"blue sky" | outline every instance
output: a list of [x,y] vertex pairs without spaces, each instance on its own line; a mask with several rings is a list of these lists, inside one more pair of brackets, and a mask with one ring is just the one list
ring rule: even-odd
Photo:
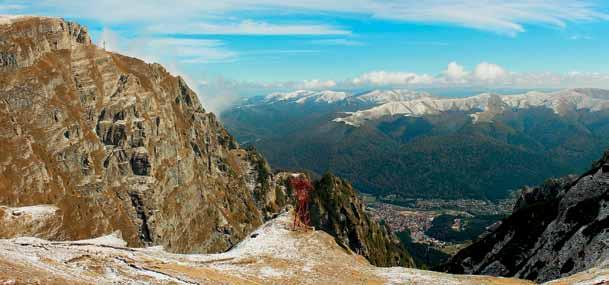
[[183,75],[203,96],[230,97],[288,89],[426,88],[435,87],[458,88],[476,87],[501,88],[528,88],[609,87],[609,2],[590,0],[515,0],[511,1],[489,0],[431,0],[425,1],[403,0],[338,0],[332,1],[310,0],[225,0],[129,1],[125,0],[87,1],[41,0],[34,1],[0,0],[0,14],[28,14],[60,16],[86,24],[97,42],[105,41],[107,49],[165,64],[172,72]]

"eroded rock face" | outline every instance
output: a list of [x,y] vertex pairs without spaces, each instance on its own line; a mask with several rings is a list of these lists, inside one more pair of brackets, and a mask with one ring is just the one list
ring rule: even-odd
[[320,180],[315,182],[315,188],[311,195],[311,203],[310,212],[312,224],[317,228],[330,233],[340,245],[344,246],[365,257],[373,264],[377,266],[401,266],[414,267],[413,260],[397,239],[386,226],[381,225],[371,219],[365,211],[363,203],[350,184],[340,178],[327,173]]
[[242,149],[218,122],[213,114],[204,110],[195,94],[181,78],[172,76],[159,64],[147,64],[140,60],[105,51],[92,45],[86,28],[74,23],[52,18],[25,17],[0,26],[0,204],[13,207],[46,204],[57,206],[59,228],[33,234],[43,238],[59,240],[77,240],[106,234],[119,230],[130,246],[161,245],[175,252],[210,252],[227,250],[263,222],[265,201],[255,203],[254,194],[272,199],[267,192],[274,186],[270,171],[258,171],[264,165],[253,159],[257,154]]
[[[204,110],[195,94],[181,78],[172,76],[161,66],[102,50],[91,44],[86,28],[60,19],[25,17],[0,26],[0,206],[14,207],[44,205],[56,210],[46,219],[18,218],[10,212],[0,222],[0,237],[33,236],[54,240],[80,240],[105,235],[119,231],[130,247],[161,245],[172,252],[220,252],[229,249],[264,221],[269,219],[294,200],[287,185],[292,173],[273,173],[267,162],[253,149],[242,149],[218,122],[213,114]],[[320,204],[324,212],[321,228],[336,236],[348,246],[380,265],[404,265],[403,250],[396,254],[388,241],[387,233],[365,215],[361,202],[350,187],[346,190],[342,188],[324,188],[323,195],[348,196],[348,203]],[[349,204],[348,223],[334,229],[327,222]],[[345,236],[352,228],[356,238]]]
[[551,180],[536,188],[524,191],[516,206],[513,214],[502,222],[500,226],[472,245],[461,251],[444,266],[445,271],[456,273],[481,274],[501,276],[513,276],[538,281],[545,281],[571,275],[595,266],[609,259],[609,151],[602,159],[595,163],[589,171],[580,177],[569,177]]

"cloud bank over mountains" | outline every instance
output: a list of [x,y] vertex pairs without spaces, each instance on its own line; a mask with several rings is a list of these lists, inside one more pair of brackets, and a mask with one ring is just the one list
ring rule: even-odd
[[310,89],[315,90],[330,89],[375,88],[379,87],[398,88],[439,87],[455,87],[524,88],[575,88],[580,87],[603,88],[609,88],[609,74],[605,73],[578,72],[574,71],[564,74],[548,72],[536,73],[528,73],[512,72],[497,64],[486,62],[479,63],[470,70],[456,62],[450,62],[444,70],[435,75],[398,71],[385,71],[381,70],[368,72],[353,78],[340,80],[305,80],[301,82],[287,82],[267,83],[263,85],[268,88],[299,89]]
[[403,88],[407,89],[426,88],[469,88],[546,89],[581,88],[598,88],[609,89],[609,74],[605,73],[577,72],[571,72],[564,74],[547,72],[537,73],[522,73],[510,71],[503,67],[493,63],[485,62],[479,63],[470,70],[456,62],[450,62],[444,70],[435,75],[419,74],[411,72],[373,71],[362,74],[353,78],[330,80],[315,79],[298,81],[268,82],[258,82],[231,80],[223,78],[218,78],[198,84],[198,89],[206,102],[211,102],[213,111],[221,111],[244,96],[267,94],[278,91],[309,90],[313,91],[330,90],[354,90]]

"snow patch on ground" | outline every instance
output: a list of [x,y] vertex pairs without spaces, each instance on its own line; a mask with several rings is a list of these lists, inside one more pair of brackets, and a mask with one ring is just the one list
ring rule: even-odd
[[55,214],[58,210],[60,209],[53,205],[32,205],[34,206],[16,207],[12,207],[0,206],[0,210],[1,209],[5,211],[5,215],[8,214],[9,216],[18,217],[24,215],[29,217],[35,220],[46,218]]
[[69,242],[67,243],[83,244],[102,245],[120,247],[124,247],[128,246],[126,241],[122,239],[122,236],[120,231],[116,231],[112,233],[111,234],[91,239],[81,240]]
[[271,256],[275,258],[293,259],[298,257],[298,249],[297,240],[290,235],[294,232],[289,228],[293,220],[293,216],[288,212],[284,212],[276,218],[264,224],[224,255],[229,256]]

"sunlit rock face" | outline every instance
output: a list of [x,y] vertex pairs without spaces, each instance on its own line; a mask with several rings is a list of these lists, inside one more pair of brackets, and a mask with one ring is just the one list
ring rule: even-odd
[[[174,252],[213,252],[227,250],[262,223],[267,209],[277,209],[273,198],[275,187],[270,172],[261,170],[265,163],[260,163],[255,152],[242,149],[218,122],[213,114],[205,111],[195,94],[181,78],[173,76],[158,64],[148,64],[140,60],[105,51],[93,45],[85,27],[59,19],[35,17],[4,17],[0,24],[0,204],[9,207],[48,205],[54,209],[49,230],[41,230],[38,223],[1,220],[2,225],[19,224],[14,233],[2,230],[4,237],[30,234],[49,239],[68,240],[82,239],[119,231],[130,246],[161,245]],[[254,196],[264,197],[256,203]],[[24,232],[23,227],[32,228]]]
[[[0,238],[31,236],[53,240],[77,240],[117,233],[132,247],[159,245],[172,252],[222,252],[234,246],[265,221],[293,202],[288,183],[291,173],[273,173],[265,159],[253,149],[242,149],[218,122],[214,114],[205,111],[195,94],[180,77],[174,77],[158,64],[148,64],[140,60],[109,52],[92,45],[86,27],[59,19],[35,17],[2,17],[0,23],[0,173]],[[349,230],[359,223],[360,216],[368,227],[357,230],[361,236],[372,234],[375,242],[383,246],[390,236],[377,233],[378,225],[370,222],[360,206],[360,215],[344,230]],[[364,254],[374,263],[380,260],[386,265],[408,265],[402,261],[406,254],[402,247],[397,254],[403,259],[384,259],[389,253],[385,251]],[[351,190],[352,199],[359,201],[355,193]]]

